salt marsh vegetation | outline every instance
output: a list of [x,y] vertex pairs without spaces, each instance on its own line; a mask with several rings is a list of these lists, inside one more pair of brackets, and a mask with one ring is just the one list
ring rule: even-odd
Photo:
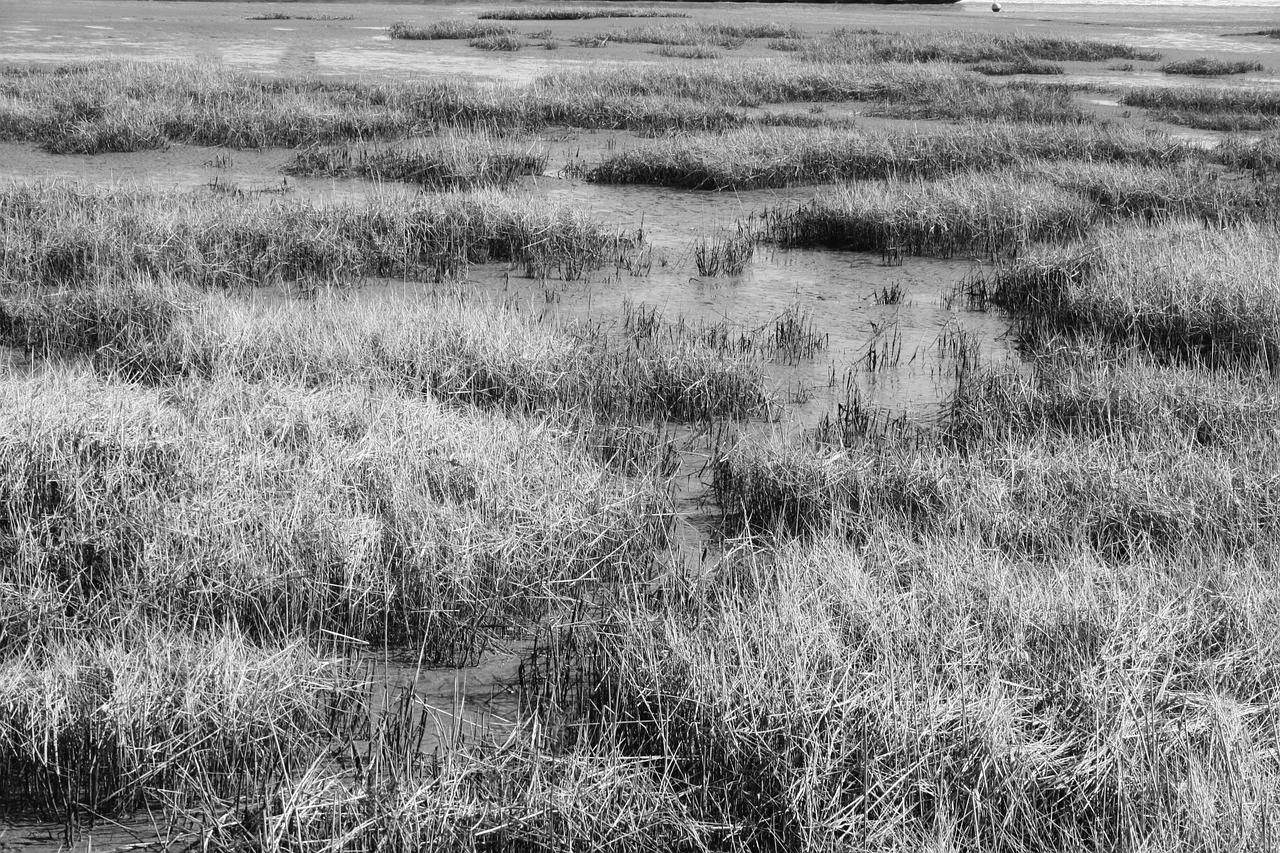
[[1228,131],[1268,130],[1275,127],[1280,116],[1280,94],[1263,89],[1248,89],[1217,87],[1208,88],[1174,87],[1164,90],[1147,87],[1134,89],[1125,93],[1120,101],[1126,105],[1151,109],[1156,116],[1168,122],[1202,129]]
[[760,236],[787,246],[828,246],[852,251],[949,256],[974,253],[994,257],[1013,252],[1031,243],[1065,241],[1084,235],[1091,221],[1091,207],[1081,196],[1046,182],[1028,181],[1025,176],[972,173],[937,182],[905,181],[860,182],[840,185],[821,194],[815,201],[792,210],[766,210]]
[[1195,76],[1220,76],[1263,71],[1264,67],[1261,63],[1244,61],[1226,62],[1203,57],[1182,62],[1167,63],[1161,66],[1161,71],[1166,74],[1177,74]]
[[1161,54],[1138,49],[1125,43],[1070,39],[1018,34],[989,34],[970,31],[937,31],[889,32],[872,29],[840,29],[810,42],[801,53],[802,58],[817,62],[861,63],[870,62],[945,62],[966,63],[1035,60],[1058,62],[1069,61],[1099,62],[1116,59],[1158,60]]
[[1280,284],[1280,258],[1274,225],[1243,224],[1224,228],[1206,227],[1202,222],[1175,220],[1155,228],[1122,227],[1094,239],[1025,256],[993,273],[979,288],[982,296],[1056,327],[1081,328],[1159,352],[1229,363],[1242,359],[1273,363],[1280,354],[1280,316],[1276,312],[1276,289]]
[[427,144],[315,146],[299,152],[284,169],[285,174],[312,177],[362,177],[377,181],[398,181],[416,184],[432,189],[471,189],[483,187],[508,187],[525,175],[540,175],[547,169],[549,155],[544,146],[535,140],[496,138],[486,134],[444,136]]
[[851,179],[866,180],[932,178],[983,169],[996,162],[1011,170],[1053,161],[1083,161],[1154,165],[1195,161],[1201,156],[1194,147],[1160,132],[1089,125],[1044,127],[1010,122],[971,123],[917,132],[861,128],[839,131],[824,128],[802,129],[751,129],[712,135],[694,135],[653,142],[603,156],[585,175],[593,182],[652,184],[691,189],[757,189]]
[[[0,72],[0,136],[14,153],[79,154],[80,179],[18,176],[0,192],[0,817],[78,842],[111,821],[207,853],[396,853],[400,851],[947,851],[1093,853],[1100,850],[1271,851],[1280,796],[1277,555],[1280,551],[1280,248],[1274,135],[1186,139],[1146,119],[1246,128],[1274,123],[1274,92],[1229,81],[1125,88],[1107,114],[1072,77],[1095,62],[1159,63],[1159,54],[1114,40],[921,28],[813,30],[804,14],[729,21],[688,6],[485,8],[474,19],[422,9],[387,31],[391,51],[424,51],[423,40],[543,43],[573,57],[517,82],[246,73],[221,64],[99,61]],[[218,170],[214,185],[103,180],[107,154],[198,158]],[[290,177],[273,193],[242,188],[247,162]]]
[[518,266],[531,276],[574,279],[624,256],[637,246],[639,236],[610,230],[566,206],[506,197],[491,189],[429,196],[406,202],[390,198],[320,205],[261,196],[197,198],[189,195],[126,188],[107,190],[63,184],[33,184],[0,192],[0,208],[5,214],[6,249],[0,275],[24,286],[55,286],[113,274],[173,274],[200,288],[249,290],[265,284],[306,286],[356,281],[369,275],[434,280],[455,275],[472,264],[500,261]]
[[514,36],[518,30],[507,25],[458,20],[453,19],[441,21],[427,26],[415,26],[405,22],[398,22],[390,26],[387,33],[392,39],[421,40],[463,39],[468,40],[493,37]]
[[600,18],[685,18],[690,16],[686,13],[666,8],[626,6],[566,6],[524,6],[481,11],[476,17],[481,20],[580,20]]

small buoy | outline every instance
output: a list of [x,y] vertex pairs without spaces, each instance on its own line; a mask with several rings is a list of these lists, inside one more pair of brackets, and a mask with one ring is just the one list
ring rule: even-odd
[[992,11],[997,12],[1001,11],[1001,5],[997,2],[992,2]]

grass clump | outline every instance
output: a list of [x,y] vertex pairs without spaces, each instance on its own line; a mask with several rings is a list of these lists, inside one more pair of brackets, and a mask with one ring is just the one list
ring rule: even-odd
[[504,25],[449,19],[422,26],[411,25],[405,22],[398,22],[391,25],[388,30],[388,35],[394,39],[412,40],[481,39],[500,36],[514,37],[519,33],[515,28]]
[[7,139],[37,141],[53,152],[90,154],[160,148],[172,142],[249,147],[293,145],[327,139],[405,134],[414,123],[411,113],[377,93],[377,88],[353,84],[334,85],[298,80],[262,80],[218,66],[187,64],[157,64],[104,62],[1,77],[0,135]]
[[1271,134],[1258,139],[1251,139],[1234,136],[1221,140],[1214,152],[1214,157],[1226,167],[1251,172],[1259,178],[1264,178],[1280,168],[1280,135]]
[[[151,390],[85,379],[11,384],[5,391],[1,485],[14,514],[5,535],[7,581],[25,587],[51,586],[79,619],[110,618],[122,608],[147,614],[160,624],[212,628],[231,622],[256,643],[280,643],[296,637],[334,637],[383,645],[409,643],[429,661],[466,662],[498,637],[527,628],[580,585],[606,576],[621,577],[644,562],[642,553],[665,538],[665,502],[651,482],[618,480],[575,446],[572,431],[447,410],[434,401],[372,386],[368,376],[315,388],[266,378],[262,368],[252,384],[228,372],[172,390]],[[286,373],[288,355],[272,357]],[[572,481],[573,496],[557,496]]]
[[1190,145],[1160,133],[1130,128],[1070,127],[1031,127],[1013,124],[970,124],[963,127],[919,133],[860,128],[838,132],[830,130],[741,131],[713,136],[691,136],[657,142],[610,154],[586,172],[589,180],[604,183],[641,183],[697,189],[748,189],[852,179],[934,178],[987,167],[997,161],[1007,169],[1032,167],[1046,161],[1083,160],[1154,165],[1187,161],[1200,156]]
[[145,806],[157,791],[202,793],[207,797],[263,797],[264,781],[309,763],[337,735],[338,704],[355,693],[355,681],[336,664],[298,642],[257,647],[237,631],[189,634],[162,627],[149,630],[135,624],[135,629],[97,637],[80,632],[6,656],[0,663],[0,707],[6,711],[6,724],[0,728],[0,765],[5,768],[6,794],[24,799],[30,814],[128,815]]
[[1260,359],[1274,365],[1280,354],[1280,249],[1270,228],[1244,224],[1227,228],[1207,228],[1198,223],[1176,221],[1155,229],[1126,227],[1105,240],[1092,240],[1074,246],[1028,255],[997,271],[981,286],[985,297],[1052,327],[1086,330],[1122,341],[1135,343],[1155,352],[1200,358],[1216,364]]
[[1078,195],[1043,181],[1028,181],[1024,176],[971,173],[936,182],[859,182],[828,189],[812,202],[796,208],[766,211],[758,234],[786,246],[826,246],[855,251],[873,251],[895,256],[924,254],[947,257],[970,253],[992,256],[1017,253],[1031,242],[1079,239],[1087,231],[1092,219],[1092,207]]
[[680,18],[690,17],[687,13],[664,9],[620,5],[600,7],[574,6],[544,6],[514,7],[481,11],[476,18],[483,20],[580,20],[600,18],[653,18],[657,17]]
[[318,21],[339,21],[354,20],[354,16],[350,15],[344,15],[338,16],[321,14],[315,15],[294,15],[277,12],[273,12],[249,17],[245,20],[295,20]]
[[[573,850],[592,847],[648,853],[703,848],[710,833],[688,809],[669,781],[653,769],[652,762],[631,757],[611,747],[577,749],[559,754],[511,743],[475,746],[461,744],[451,751],[450,760],[401,774],[396,785],[383,792],[365,781],[334,772],[300,780],[284,792],[282,809],[263,818],[264,850],[281,853],[303,843],[332,851],[330,838],[355,836],[375,847],[403,845],[413,849],[470,849],[492,845],[499,849]],[[377,754],[386,761],[401,757],[401,750],[387,749]]]
[[1163,64],[1160,69],[1163,73],[1172,75],[1207,76],[1221,76],[1237,74],[1243,74],[1264,70],[1264,66],[1259,62],[1239,61],[1226,61],[1205,57],[1198,57],[1194,59]]
[[971,70],[989,76],[1034,75],[1056,76],[1064,74],[1065,70],[1061,65],[1053,63],[1034,60],[1025,57],[1014,60],[999,62],[984,62],[973,65]]
[[[1275,597],[1266,583],[1267,568],[1217,559],[1173,576],[1161,565],[1139,560],[1122,574],[1086,555],[1048,564],[1029,564],[953,542],[906,543],[888,527],[864,549],[829,539],[784,546],[736,561],[705,590],[657,612],[641,610],[624,622],[622,640],[608,648],[611,695],[626,711],[616,736],[632,754],[652,761],[715,839],[729,837],[750,849],[819,850],[853,846],[890,848],[907,837],[922,848],[1083,852],[1096,846],[1228,849],[1236,844],[1266,845],[1269,808],[1253,808],[1247,790],[1271,802],[1278,767],[1261,745],[1270,741],[1268,723],[1244,709],[1272,707],[1265,685],[1277,666],[1272,642]],[[1221,684],[1235,684],[1246,699],[1224,699]],[[1132,727],[1144,733],[1141,745],[1125,734]],[[741,806],[741,791],[752,791],[752,807]],[[1188,730],[1215,732],[1211,740],[1193,737]],[[1133,790],[1154,793],[1135,803]]]
[[607,231],[570,208],[533,199],[515,199],[487,190],[402,201],[387,199],[317,205],[285,201],[158,193],[145,189],[88,190],[72,185],[51,183],[12,188],[0,194],[0,209],[11,215],[6,221],[6,251],[0,273],[12,281],[38,286],[71,284],[105,275],[137,273],[174,276],[201,288],[234,289],[274,285],[349,284],[364,277],[379,275],[430,281],[455,276],[474,263],[502,262],[517,264],[535,278],[555,274],[574,280],[611,261],[616,252],[634,239]]
[[509,133],[555,126],[634,130],[655,135],[676,130],[722,131],[752,122],[738,107],[790,101],[852,100],[874,105],[874,113],[912,117],[999,119],[1077,123],[1085,119],[1066,88],[996,86],[945,68],[904,66],[806,67],[798,72],[790,63],[754,61],[547,74],[530,84],[493,86],[453,81],[423,81],[376,83],[256,77],[217,66],[105,62],[0,75],[0,139],[38,142],[52,152],[89,154],[161,148],[173,142],[244,147],[295,146],[349,139],[404,138],[427,126]]
[[1265,446],[1273,439],[1280,412],[1280,398],[1264,373],[1244,369],[1209,372],[1181,365],[1162,364],[1141,352],[1116,354],[1106,342],[1084,341],[1082,345],[1070,341],[1042,347],[1031,363],[1031,371],[991,367],[971,373],[959,386],[941,418],[945,438],[962,448],[986,441],[1028,440],[1037,436],[1060,436],[1075,440],[1118,439],[1191,448],[1210,446],[1226,450]]
[[[710,64],[694,68],[659,66],[639,71],[627,68],[589,73],[574,72],[546,75],[542,84],[612,97],[647,95],[750,106],[795,101],[852,101],[874,105],[870,111],[887,116],[967,120],[996,119],[1043,122],[1081,123],[1087,119],[1074,103],[1069,90],[1062,87],[997,85],[949,67],[887,63],[856,65],[797,65],[788,60],[748,60]],[[687,43],[703,44],[707,41],[691,40]]]
[[662,45],[711,45],[724,48],[739,48],[749,39],[763,38],[772,39],[801,37],[801,33],[793,27],[772,23],[756,23],[742,24],[722,21],[710,23],[688,23],[649,25],[621,30],[611,31],[601,38],[618,43],[652,43]]
[[1232,132],[1272,130],[1280,125],[1280,96],[1270,92],[1221,88],[1217,89],[1172,89],[1163,93],[1153,89],[1139,89],[1128,92],[1121,99],[1126,105],[1150,108],[1157,119],[1200,129]]
[[1168,109],[1158,109],[1151,114],[1156,120],[1196,129],[1231,133],[1240,132],[1255,132],[1270,131],[1280,127],[1280,115],[1260,115],[1255,113],[1227,111],[1219,112],[1191,112]]
[[284,168],[285,174],[315,177],[362,177],[378,180],[407,181],[431,189],[472,189],[484,187],[508,187],[522,176],[543,174],[547,165],[548,153],[532,143],[523,144],[484,136],[453,136],[407,146],[376,147],[368,146],[320,146],[301,151]]
[[714,47],[703,45],[662,45],[651,52],[657,55],[670,58],[697,59],[719,59],[722,54]]
[[[1097,217],[1103,220],[1139,218],[1149,221],[1163,221],[1177,217],[1198,218],[1210,223],[1225,224],[1249,220],[1267,221],[1275,217],[1276,192],[1262,183],[1227,174],[1193,161],[1157,166],[1122,163],[1068,161],[1032,166],[1031,173],[1065,188],[1082,194],[1095,205]],[[1221,148],[1212,154],[1215,159],[1226,160],[1232,156]],[[1241,160],[1249,155],[1247,151],[1241,151]]]
[[737,233],[723,234],[710,238],[704,236],[695,242],[694,259],[699,275],[705,277],[712,277],[721,275],[732,276],[742,275],[754,253],[754,239],[740,229]]
[[497,34],[474,38],[469,41],[469,46],[479,49],[493,51],[518,51],[524,46],[524,41],[516,35]]
[[879,529],[896,527],[914,541],[961,538],[1019,559],[1063,559],[1081,553],[1116,564],[1147,556],[1177,560],[1223,555],[1250,558],[1264,556],[1277,540],[1276,460],[1265,449],[1193,448],[1097,439],[1079,440],[1034,436],[1028,440],[988,441],[957,454],[945,445],[854,444],[837,455],[819,454],[801,446],[745,443],[722,455],[716,463],[714,487],[730,531],[836,534],[863,543]]
[[1266,116],[1280,116],[1280,93],[1260,89],[1185,87],[1147,87],[1128,90],[1121,97],[1121,102],[1127,106],[1139,107],[1181,113],[1209,115],[1228,113],[1245,113]]
[[800,54],[801,58],[811,62],[862,63],[873,62],[940,63],[1014,62],[1033,60],[1054,62],[1073,61],[1099,62],[1114,59],[1159,60],[1159,55],[1120,43],[1116,43],[1023,35],[989,34],[962,31],[884,32],[873,30],[849,30],[845,29],[808,42]]
[[43,357],[87,356],[103,374],[153,382],[230,376],[254,382],[285,382],[313,388],[366,380],[416,394],[426,394],[475,406],[541,413],[563,408],[606,421],[660,418],[685,421],[769,415],[772,406],[755,352],[740,353],[691,337],[618,341],[596,327],[544,330],[507,312],[481,306],[466,307],[449,300],[376,300],[356,305],[339,301],[311,307],[287,304],[276,310],[261,310],[219,295],[203,297],[174,282],[138,278],[93,283],[54,299],[35,294],[6,297],[0,305],[0,333],[6,343]]
[[380,83],[256,77],[219,66],[105,62],[0,76],[0,139],[37,142],[54,152],[91,154],[161,148],[172,142],[240,147],[299,146],[339,140],[397,139],[419,133],[424,126],[484,131],[498,135],[544,128],[552,125],[662,133],[674,130],[717,130],[744,125],[742,113],[715,104],[657,94],[621,95],[615,90],[596,90],[590,79],[542,79],[530,85],[493,86],[449,80]]
[[[758,325],[742,325],[723,319],[713,322],[690,320],[682,317],[672,321],[665,319],[656,306],[624,302],[622,328],[629,339],[640,345],[649,346],[665,342],[683,345],[691,342],[709,348],[714,352],[731,355],[747,355],[758,354],[774,362],[792,364],[815,355],[826,348],[828,337],[817,330],[814,317],[798,304],[788,306],[776,316]],[[742,245],[749,252],[753,244],[747,242]],[[710,241],[704,240],[699,242],[705,245]]]

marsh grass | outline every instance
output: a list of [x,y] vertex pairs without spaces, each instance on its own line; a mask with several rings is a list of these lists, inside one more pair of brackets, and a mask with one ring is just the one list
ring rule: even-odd
[[340,661],[323,657],[299,641],[259,648],[235,630],[191,634],[136,626],[99,637],[73,634],[8,656],[0,663],[0,704],[7,723],[0,731],[0,764],[4,769],[7,796],[26,800],[27,817],[43,814],[105,816],[127,815],[154,802],[160,790],[182,803],[208,798],[264,799],[276,779],[301,770],[338,734],[340,706],[357,691]]
[[[755,849],[889,849],[908,837],[922,849],[978,849],[1009,853],[1050,849],[1080,853],[1100,844],[1122,848],[1267,846],[1277,766],[1257,745],[1270,741],[1269,724],[1244,710],[1273,707],[1264,683],[1274,670],[1274,599],[1263,566],[1215,558],[1180,572],[1141,558],[1117,578],[1112,567],[1086,554],[1033,565],[952,540],[908,541],[887,525],[863,548],[825,537],[811,544],[781,544],[734,561],[694,595],[622,616],[619,640],[604,643],[607,699],[626,722],[599,737],[653,763],[715,840]],[[1223,682],[1241,685],[1246,701],[1221,697]],[[740,803],[743,790],[753,792],[750,808]]]
[[[1026,360],[989,367],[972,335],[953,323],[940,335],[935,380],[956,388],[936,418],[899,417],[858,394],[859,383],[905,359],[899,326],[885,322],[845,376],[846,397],[812,434],[764,438],[778,410],[764,363],[812,360],[827,345],[820,315],[798,304],[756,323],[664,318],[656,306],[626,303],[619,323],[556,322],[475,298],[337,292],[363,277],[448,278],[491,260],[538,277],[645,266],[643,242],[557,204],[482,192],[330,203],[41,184],[0,191],[0,342],[30,356],[32,375],[0,375],[0,762],[6,817],[26,805],[75,825],[146,808],[211,852],[414,853],[424,850],[980,850],[995,853],[1273,849],[1280,761],[1275,753],[1280,467],[1276,452],[1280,255],[1273,220],[1274,141],[1233,139],[1206,153],[1162,134],[1068,122],[1047,126],[978,122],[919,133],[834,129],[675,137],[605,158],[593,178],[717,188],[842,181],[804,209],[773,212],[780,235],[885,252],[1005,255],[968,293],[1016,314]],[[298,168],[410,177],[432,172],[416,155],[447,155],[433,181],[506,180],[537,162],[501,160],[524,149],[517,132],[553,124],[665,131],[734,129],[759,104],[855,100],[898,115],[1010,114],[1066,117],[1071,90],[1000,88],[943,62],[1090,61],[1124,46],[985,35],[845,33],[823,42],[834,63],[718,62],[550,74],[524,87],[261,79],[210,68],[108,64],[0,74],[0,133],[70,151],[197,141],[289,145],[355,137],[361,146],[303,151]],[[467,667],[497,649],[514,655],[516,717],[494,732],[432,709],[422,682],[373,694],[362,673],[372,657]],[[710,456],[708,505],[723,513],[700,555],[677,550],[675,513],[687,495],[692,434]],[[725,271],[750,255],[751,241],[729,232],[708,237],[693,259]],[[439,127],[485,130],[388,149],[370,141]],[[868,64],[881,53],[930,66]],[[875,301],[900,305],[903,292],[886,287]]]
[[1252,139],[1235,136],[1230,136],[1220,141],[1215,151],[1215,157],[1228,168],[1251,172],[1258,178],[1264,180],[1276,171],[1280,164],[1280,136],[1274,133],[1257,139]]
[[740,112],[710,103],[658,94],[625,96],[613,91],[596,91],[587,80],[541,80],[529,85],[492,86],[451,80],[374,83],[283,78],[265,79],[213,65],[106,62],[0,75],[0,139],[37,142],[54,153],[90,154],[163,148],[174,142],[241,147],[297,146],[342,140],[401,139],[427,128],[453,128],[508,134],[560,125],[662,133],[672,130],[714,130],[741,126],[747,122]]
[[596,326],[544,329],[509,312],[482,305],[468,308],[451,300],[402,300],[389,297],[360,303],[324,302],[311,306],[286,303],[271,311],[219,296],[202,296],[171,282],[135,279],[86,286],[61,297],[8,297],[0,307],[0,331],[7,342],[40,357],[86,356],[105,375],[157,383],[190,378],[211,380],[224,375],[251,381],[293,382],[309,388],[364,380],[467,405],[543,414],[563,409],[609,421],[629,419],[692,421],[769,415],[774,406],[756,352],[734,352],[691,336],[619,341]]
[[100,63],[33,72],[0,77],[0,90],[6,98],[0,114],[0,131],[6,138],[38,141],[54,153],[96,153],[160,148],[174,141],[237,146],[291,145],[322,139],[387,135],[407,130],[413,121],[407,112],[376,98],[371,87],[295,81],[263,81],[222,68],[189,64],[155,65],[120,63]]
[[1267,131],[1280,125],[1280,95],[1266,90],[1240,87],[1170,87],[1163,91],[1150,87],[1134,89],[1124,93],[1120,100],[1125,106],[1141,106],[1152,111],[1152,116],[1165,122],[1211,131]]
[[565,5],[563,6],[543,6],[515,7],[481,11],[476,18],[483,20],[581,20],[599,18],[689,18],[687,13],[666,9],[625,6],[594,7]]
[[799,304],[789,306],[776,316],[756,325],[737,323],[724,319],[712,322],[692,320],[682,317],[673,321],[665,318],[656,306],[624,301],[621,329],[629,339],[646,346],[690,342],[716,353],[735,357],[758,355],[776,362],[792,364],[813,357],[827,347],[828,335],[819,331],[814,315]]
[[1148,356],[1088,341],[1082,346],[1071,341],[1047,347],[1033,359],[1031,372],[997,367],[971,372],[948,403],[940,425],[947,439],[962,448],[984,441],[1024,440],[1038,435],[1065,436],[1077,439],[1108,437],[1148,443],[1164,442],[1190,448],[1209,446],[1227,449],[1265,446],[1275,439],[1280,417],[1280,400],[1265,371],[1244,367],[1210,373],[1180,365],[1161,364]]
[[702,45],[662,45],[651,52],[656,55],[671,58],[694,59],[718,59],[723,55],[714,47]]
[[[8,816],[64,818],[69,833],[97,819],[161,813],[217,846],[266,843],[320,802],[279,796],[320,777],[334,784],[382,786],[391,772],[439,779],[442,765],[420,751],[424,712],[372,726],[358,648],[409,640],[419,664],[470,662],[489,644],[535,628],[539,613],[602,581],[611,566],[624,571],[610,581],[630,584],[648,557],[623,543],[634,535],[659,537],[642,548],[662,547],[667,504],[636,441],[628,475],[609,474],[579,428],[446,411],[432,400],[413,399],[363,376],[317,388],[230,376],[147,389],[60,369],[0,382],[0,492],[9,508],[0,536],[6,556],[0,575],[1,760]],[[580,564],[557,580],[530,535]],[[509,804],[510,774],[476,803]],[[643,777],[623,772],[621,761],[608,767],[627,783],[630,803]],[[600,791],[598,769],[581,782],[580,797]],[[615,538],[632,499],[636,529]],[[581,474],[568,503],[551,495]],[[537,574],[522,579],[514,562],[528,558]],[[572,545],[576,526],[603,524]],[[512,511],[504,533],[495,517]],[[484,601],[505,601],[500,614]]]
[[[692,68],[659,66],[638,70],[626,67],[550,74],[542,78],[542,84],[617,97],[648,95],[750,106],[795,101],[853,101],[873,105],[876,113],[890,116],[965,120],[996,119],[1057,123],[1079,123],[1087,120],[1067,87],[999,85],[947,65],[924,65],[905,63],[876,63],[849,65],[798,63],[788,59],[722,61]],[[691,37],[684,43],[707,44]]]
[[761,38],[773,39],[801,37],[801,33],[793,27],[772,23],[741,23],[721,21],[706,23],[655,24],[610,31],[600,37],[616,43],[650,43],[662,45],[711,45],[724,48],[734,49],[742,46],[747,40]]
[[1024,176],[971,173],[936,182],[902,181],[852,183],[825,190],[815,201],[795,208],[766,210],[756,233],[785,247],[822,246],[854,251],[870,251],[896,255],[932,255],[950,257],[959,254],[976,254],[988,257],[1014,255],[1031,243],[1073,240],[1085,235],[1092,221],[1093,207],[1078,195],[1045,182],[1028,181]]
[[411,145],[373,146],[318,146],[300,152],[282,169],[286,174],[313,177],[362,177],[380,181],[407,181],[433,190],[491,187],[508,187],[526,175],[540,175],[546,170],[549,153],[536,143],[494,138],[487,136],[459,136],[453,135],[427,142],[419,141]]
[[724,233],[709,238],[705,236],[698,239],[694,245],[693,255],[698,274],[705,277],[726,276],[738,276],[744,272],[754,253],[755,241],[751,235],[740,228],[736,233]]
[[[321,770],[284,788],[281,810],[263,816],[261,834],[254,839],[261,849],[278,853],[303,847],[332,853],[356,841],[361,848],[391,851],[502,849],[572,850],[593,848],[645,853],[704,848],[712,829],[690,812],[676,786],[647,759],[631,757],[615,746],[583,747],[556,753],[518,742],[487,746],[460,743],[436,764],[400,771],[396,784],[385,789],[376,781],[355,779]],[[389,748],[376,752],[380,765],[404,764],[403,751]]]
[[1280,116],[1280,93],[1262,89],[1235,87],[1187,87],[1155,87],[1135,88],[1125,91],[1120,100],[1124,105],[1159,110],[1166,110],[1172,113],[1205,114],[1253,114],[1263,116]]
[[[157,149],[176,142],[239,147],[297,146],[332,141],[404,138],[430,127],[517,133],[555,126],[633,130],[650,134],[700,130],[717,131],[773,120],[769,115],[748,116],[739,108],[792,101],[854,101],[867,104],[869,112],[897,117],[1023,121],[1070,124],[1088,121],[1068,87],[997,85],[947,66],[922,66],[891,63],[855,66],[796,64],[791,61],[755,60],[547,73],[528,84],[489,85],[456,81],[398,81],[382,83],[258,77],[213,65],[103,62],[48,69],[14,71],[0,75],[0,139],[37,142],[52,152],[89,154]],[[609,40],[581,37],[599,47]]]
[[1206,57],[1198,57],[1194,59],[1163,64],[1160,69],[1163,73],[1173,75],[1206,76],[1220,76],[1251,73],[1264,70],[1264,66],[1260,62],[1238,61],[1224,61]]
[[1265,448],[1204,448],[1093,438],[1082,440],[1037,435],[1028,439],[982,442],[960,456],[943,444],[882,442],[854,444],[837,453],[817,453],[803,446],[743,443],[717,459],[713,486],[728,530],[816,534],[830,531],[862,543],[880,527],[898,526],[903,535],[920,542],[935,537],[964,538],[1016,558],[1059,559],[1083,552],[1117,564],[1150,556],[1181,560],[1223,555],[1264,558],[1276,541],[1276,463]]
[[388,30],[388,34],[392,39],[419,40],[467,39],[471,40],[505,36],[514,38],[519,32],[513,27],[505,25],[452,19],[447,19],[422,26],[417,26],[402,22],[393,23]]
[[1032,60],[1057,62],[1068,61],[1098,62],[1113,59],[1157,60],[1161,55],[1120,43],[1033,36],[954,31],[889,32],[845,29],[808,41],[799,55],[804,60],[822,63],[856,63],[879,62],[938,63],[1014,62]]
[[975,72],[989,76],[1032,75],[1042,75],[1057,76],[1065,73],[1063,66],[1054,63],[1039,61],[1023,57],[1013,60],[998,62],[994,61],[974,64],[972,68]]
[[[1159,166],[1067,160],[1030,167],[1030,174],[1082,195],[1095,205],[1097,218],[1106,221],[1133,218],[1156,222],[1178,217],[1193,217],[1218,225],[1251,220],[1274,221],[1277,209],[1276,189],[1263,182],[1251,180],[1241,175],[1226,173],[1193,161]],[[1242,169],[1254,151],[1241,147],[1237,155],[1224,144],[1212,153],[1213,159],[1228,163],[1232,168]]]
[[[241,365],[240,375],[258,374],[250,383],[227,370],[207,381],[154,390],[90,380],[11,383],[6,387],[0,484],[13,510],[6,532],[6,581],[20,588],[52,587],[79,620],[108,624],[120,608],[187,630],[234,624],[257,644],[327,636],[340,643],[407,644],[429,661],[461,665],[497,640],[534,626],[545,613],[601,579],[626,577],[666,540],[667,501],[653,481],[616,479],[574,444],[575,431],[548,423],[448,411],[430,399],[410,397],[365,375],[313,388],[267,377],[268,368]],[[288,355],[262,348],[257,358],[276,358],[275,375],[289,372]],[[235,360],[225,350],[206,359]],[[557,493],[571,481],[573,497]]]
[[370,276],[433,280],[455,276],[472,264],[507,261],[537,278],[557,274],[567,280],[580,278],[613,259],[634,238],[609,232],[569,208],[534,199],[517,199],[486,191],[402,200],[387,198],[315,206],[283,200],[159,193],[143,188],[103,190],[53,183],[11,188],[0,193],[0,210],[5,212],[6,251],[0,274],[31,285],[65,285],[107,274],[171,274],[202,288],[237,289],[265,286],[334,284],[342,286]]
[[310,15],[294,15],[277,12],[273,12],[246,18],[246,20],[295,20],[318,21],[341,21],[354,20],[356,16],[348,15],[328,15],[324,14]]
[[977,287],[981,296],[1050,327],[1090,331],[1123,342],[1136,343],[1154,352],[1224,364],[1260,361],[1274,365],[1280,354],[1280,319],[1276,289],[1280,284],[1280,252],[1273,226],[1243,224],[1226,228],[1208,227],[1198,223],[1175,221],[1151,230],[1131,226],[1077,245],[1038,252],[999,269]]
[[1269,131],[1280,128],[1280,115],[1262,115],[1251,112],[1224,111],[1220,112],[1207,112],[1185,111],[1173,109],[1156,109],[1151,114],[1156,120],[1201,130],[1206,130],[1232,133]]
[[603,183],[641,183],[696,189],[751,189],[840,180],[931,179],[1001,163],[1005,169],[1027,168],[1045,161],[1078,160],[1157,165],[1195,160],[1200,154],[1191,146],[1162,133],[1126,128],[1101,128],[1090,126],[1037,127],[995,122],[921,133],[859,128],[848,130],[747,130],[712,136],[691,136],[651,143],[610,154],[585,172],[588,180]]
[[516,51],[522,49],[526,44],[519,36],[506,34],[495,34],[471,39],[468,46],[479,49],[493,51]]

